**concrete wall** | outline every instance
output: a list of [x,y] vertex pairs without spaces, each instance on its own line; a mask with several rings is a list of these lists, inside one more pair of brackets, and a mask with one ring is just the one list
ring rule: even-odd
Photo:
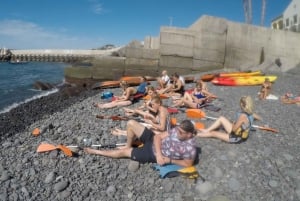
[[[300,63],[300,38],[298,33],[270,29],[268,28],[229,21],[225,19],[209,16],[203,16],[188,28],[168,27],[161,27],[160,36],[157,38],[146,37],[144,46],[137,42],[132,42],[126,47],[125,54],[126,58],[120,60],[114,64],[115,61],[100,61],[97,67],[93,67],[90,72],[82,73],[84,77],[92,76],[93,77],[110,79],[96,68],[109,68],[116,66],[115,70],[126,75],[149,75],[154,76],[158,75],[163,69],[167,69],[170,74],[176,72],[183,74],[190,74],[211,70],[224,68],[234,70],[243,70],[262,69],[275,64],[275,60],[281,59],[282,64],[280,71],[286,71],[296,66]],[[80,72],[84,69],[76,69],[76,72]],[[115,77],[116,72],[109,75]],[[156,43],[159,38],[159,45]]]
[[144,43],[144,48],[149,49],[159,49],[160,47],[160,37],[156,37],[148,36],[146,38],[145,36]]

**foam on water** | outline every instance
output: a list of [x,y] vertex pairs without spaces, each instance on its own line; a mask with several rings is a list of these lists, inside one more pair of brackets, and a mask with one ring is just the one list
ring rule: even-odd
[[[0,114],[3,113],[9,112],[10,110],[15,108],[22,104],[26,103],[39,98],[50,95],[51,94],[58,92],[58,89],[57,88],[47,91],[43,92],[40,94],[34,96],[30,98],[26,99],[25,100],[20,102],[14,103],[13,104],[8,106],[9,107],[5,107],[2,111],[1,109]],[[39,91],[37,90],[36,90],[34,91]]]
[[59,85],[64,83],[64,69],[67,65],[63,63],[39,62],[31,62],[24,64],[12,65],[6,62],[0,62],[0,113],[7,112],[21,104],[25,103],[31,100],[33,100],[42,96],[46,96],[58,90],[44,91],[34,89],[34,82],[39,81],[46,83],[50,83],[55,85],[59,88]]

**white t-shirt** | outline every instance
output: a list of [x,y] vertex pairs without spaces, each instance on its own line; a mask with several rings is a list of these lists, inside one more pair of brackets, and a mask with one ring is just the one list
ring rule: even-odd
[[164,77],[163,75],[161,79],[164,81],[165,85],[171,84],[170,83],[170,79],[168,75],[164,75]]
[[185,81],[184,77],[180,76],[179,75],[179,79],[182,81],[183,87],[185,85]]

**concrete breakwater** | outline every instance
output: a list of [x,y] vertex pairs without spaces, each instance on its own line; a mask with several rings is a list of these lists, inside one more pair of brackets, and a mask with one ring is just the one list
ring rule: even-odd
[[225,71],[252,70],[267,70],[285,72],[295,67],[300,66],[300,46],[299,33],[277,30],[269,28],[234,22],[221,18],[210,16],[203,16],[187,28],[171,27],[161,27],[159,36],[155,37],[147,36],[143,42],[134,41],[124,47],[122,56],[116,57],[111,57],[92,58],[90,67],[77,65],[65,69],[65,77],[76,79],[96,80],[117,79],[123,75],[141,75],[158,76],[163,69],[167,69],[169,74],[176,72],[180,74],[194,74],[200,72],[222,69]]
[[84,50],[62,49],[37,49],[29,50],[10,50],[10,61],[34,61],[55,62],[63,62],[72,63],[90,59],[95,56],[101,56],[108,55],[112,54],[112,52],[116,51],[120,48],[113,48],[115,49],[105,50]]

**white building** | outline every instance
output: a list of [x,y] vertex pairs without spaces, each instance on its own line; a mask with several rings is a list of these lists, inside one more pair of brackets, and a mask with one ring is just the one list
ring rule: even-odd
[[300,32],[300,0],[292,0],[285,10],[284,10],[283,14],[272,20],[271,27],[273,29],[288,30],[296,32]]

